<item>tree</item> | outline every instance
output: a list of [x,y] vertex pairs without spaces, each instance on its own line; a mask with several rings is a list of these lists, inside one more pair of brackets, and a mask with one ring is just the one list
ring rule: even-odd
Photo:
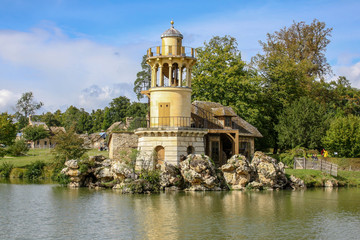
[[16,137],[17,130],[16,126],[13,122],[13,116],[12,116],[7,113],[1,113],[0,116],[0,144],[9,145],[11,145],[14,141]]
[[29,148],[25,140],[21,139],[22,140],[16,140],[12,145],[8,147],[7,152],[9,154],[13,156],[21,156],[26,154],[29,150]]
[[60,110],[57,110],[54,114],[50,112],[44,113],[46,114],[41,115],[41,121],[45,122],[47,126],[61,126],[61,116],[60,117],[59,114],[60,111],[60,116],[61,114]]
[[327,116],[325,107],[311,99],[307,97],[303,97],[294,102],[281,113],[279,117],[279,123],[275,127],[275,129],[278,133],[279,145],[284,148],[294,148],[298,146],[312,149],[321,148],[321,140],[325,134],[327,129]]
[[324,146],[328,149],[333,152],[338,152],[339,156],[344,157],[360,157],[360,117],[352,115],[341,117],[336,118],[331,122],[329,130],[326,132],[326,136],[323,139]]
[[255,124],[259,112],[257,107],[260,91],[260,82],[255,72],[248,68],[245,63],[241,60],[241,55],[237,47],[236,39],[230,36],[221,37],[217,36],[212,38],[209,42],[205,42],[203,47],[197,49],[197,64],[193,67],[192,90],[192,96],[194,100],[209,101],[218,102],[225,106],[230,106],[247,121]]
[[315,19],[309,26],[304,22],[294,23],[288,28],[284,28],[272,34],[267,34],[267,42],[260,42],[263,49],[263,54],[259,54],[252,59],[252,64],[258,71],[262,80],[262,88],[263,105],[266,111],[262,113],[266,122],[263,123],[269,134],[264,138],[273,138],[268,141],[273,143],[274,151],[276,154],[278,139],[274,126],[278,124],[281,111],[302,96],[307,96],[311,97],[313,94],[313,86],[321,86],[315,79],[322,80],[326,74],[332,73],[330,67],[325,57],[326,47],[330,42],[331,28],[326,28],[325,23],[319,21]]
[[97,111],[92,110],[91,116],[92,126],[91,132],[100,132],[98,131],[102,130],[102,125],[104,121],[104,110],[100,109],[95,110]]
[[54,137],[55,146],[52,152],[57,158],[69,160],[70,159],[78,159],[84,155],[88,150],[84,148],[83,143],[84,145],[84,139],[80,138],[77,134],[76,136],[75,130],[72,128],[65,132],[59,131]]
[[133,89],[137,96],[138,100],[142,99],[144,97],[141,93],[142,90],[151,88],[150,87],[151,81],[151,69],[150,65],[148,65],[146,61],[147,57],[147,55],[144,55],[142,60],[141,65],[142,70],[141,71],[137,73],[137,77],[134,83],[134,89]]
[[106,107],[104,113],[104,117],[103,128],[104,130],[108,128],[115,122],[121,121],[124,122],[126,117],[127,117],[127,113],[130,106],[130,101],[127,97],[123,96],[119,96],[121,97],[115,98],[110,102],[110,107]]
[[73,128],[78,133],[83,133],[91,130],[92,126],[92,123],[90,115],[83,108],[79,109],[73,106],[70,106],[62,115],[62,123],[66,130],[70,130],[68,129]]
[[16,105],[17,113],[16,113],[19,124],[19,129],[21,129],[27,125],[28,121],[28,116],[35,113],[35,111],[39,109],[43,106],[43,102],[36,102],[34,99],[33,93],[31,92],[27,92],[22,94],[22,96],[18,101]]
[[26,127],[23,130],[24,137],[26,140],[35,141],[49,137],[49,131],[44,128],[45,127],[41,125],[37,126],[30,126],[30,125]]

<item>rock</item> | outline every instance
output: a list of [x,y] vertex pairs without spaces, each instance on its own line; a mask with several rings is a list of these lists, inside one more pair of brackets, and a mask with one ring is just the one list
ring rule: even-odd
[[91,156],[89,159],[90,163],[92,161],[98,162],[101,162],[105,160],[106,159],[105,156],[101,155],[97,155],[99,156]]
[[289,181],[290,187],[294,189],[294,190],[298,189],[302,189],[306,188],[304,181],[299,178],[297,178],[293,175],[291,175],[289,179]]
[[69,160],[65,162],[65,166],[66,166],[73,169],[77,169],[79,168],[78,161],[76,160]]
[[180,162],[180,170],[181,174],[184,179],[185,183],[189,188],[185,190],[201,191],[210,190],[220,190],[224,186],[221,182],[217,175],[215,168],[213,164],[210,160],[208,156],[197,154],[192,154],[187,156],[187,157],[184,161]]
[[337,187],[338,185],[338,181],[337,181],[333,179],[329,180],[326,180],[324,184],[324,187]]
[[287,183],[287,179],[284,170],[284,163],[277,164],[276,160],[268,156],[261,152],[255,152],[254,156],[251,163],[251,166],[256,173],[255,180],[263,185],[263,187],[272,188],[284,188]]
[[121,181],[122,181],[127,178],[135,178],[133,170],[126,164],[119,161],[114,161],[111,166],[111,172],[113,172],[116,179],[118,179]]
[[252,171],[250,164],[244,155],[233,155],[220,169],[222,170],[226,183],[233,189],[244,189],[249,182],[251,177]]
[[160,185],[161,189],[169,188],[172,187],[183,188],[184,186],[184,180],[181,174],[181,173],[180,169],[176,166],[169,164],[165,163],[163,167],[162,171],[160,175]]
[[99,168],[95,170],[95,176],[97,179],[101,179],[102,180],[107,181],[112,178],[113,178],[113,174],[110,170],[110,169],[105,167],[103,168]]

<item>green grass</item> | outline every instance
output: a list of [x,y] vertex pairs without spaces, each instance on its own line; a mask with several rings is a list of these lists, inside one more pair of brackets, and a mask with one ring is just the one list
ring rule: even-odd
[[338,176],[336,177],[330,175],[323,172],[317,170],[305,169],[286,169],[286,174],[289,178],[291,174],[298,178],[302,179],[307,187],[320,187],[322,186],[324,181],[333,179],[338,181],[339,185],[342,186],[360,186],[360,172],[350,171],[338,171]]
[[[0,158],[0,164],[4,163],[2,162],[7,162],[11,163],[16,167],[24,167],[34,162],[39,160],[44,162],[47,163],[51,163],[53,160],[53,156],[50,149],[30,149],[26,156],[15,157],[9,156],[5,156],[4,158]],[[88,156],[103,155],[108,158],[108,151],[99,151],[96,149],[92,149],[86,153]]]

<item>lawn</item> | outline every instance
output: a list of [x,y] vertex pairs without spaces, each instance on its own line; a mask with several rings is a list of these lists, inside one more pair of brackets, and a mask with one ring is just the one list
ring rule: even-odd
[[340,185],[345,186],[360,186],[360,172],[358,171],[338,171],[338,176],[334,177],[326,173],[322,172],[318,170],[304,169],[286,169],[286,175],[289,175],[287,176],[293,175],[305,181],[306,186],[311,187],[322,186],[323,181],[334,179],[338,181]]
[[[33,162],[38,160],[43,161],[46,163],[51,163],[53,160],[53,156],[50,149],[30,149],[26,156],[15,157],[9,156],[5,156],[4,158],[0,158],[0,165],[4,162],[8,162],[14,164],[14,167],[24,167],[29,164]],[[88,156],[103,155],[108,158],[108,151],[99,151],[96,149],[92,149],[86,153]]]

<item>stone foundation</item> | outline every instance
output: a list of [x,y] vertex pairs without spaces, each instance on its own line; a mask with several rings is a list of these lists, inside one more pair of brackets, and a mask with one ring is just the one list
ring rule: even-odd
[[166,164],[171,164],[176,166],[179,164],[181,156],[188,156],[188,147],[191,147],[192,151],[191,154],[204,154],[204,136],[209,131],[202,129],[194,129],[188,128],[184,129],[178,128],[160,128],[158,129],[138,129],[135,133],[138,137],[138,145],[139,155],[136,162],[136,165],[138,169],[143,167],[144,165],[149,166],[153,166],[155,160],[154,157],[156,156],[155,147],[161,146],[164,148],[165,154],[164,160]]

